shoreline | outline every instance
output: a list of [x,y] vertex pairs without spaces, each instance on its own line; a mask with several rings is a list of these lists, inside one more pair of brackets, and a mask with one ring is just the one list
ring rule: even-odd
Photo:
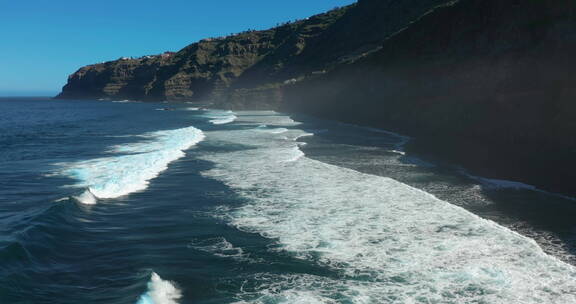
[[[384,129],[369,126],[353,124],[337,121],[338,124],[359,128],[365,128],[368,130],[398,137],[401,141],[396,145],[396,149],[389,152],[395,152],[403,155],[410,154],[423,162],[455,168],[462,175],[478,182],[484,187],[491,189],[504,189],[527,190],[537,192],[567,200],[576,201],[576,191],[573,195],[564,193],[549,191],[538,186],[517,180],[504,178],[502,174],[497,174],[498,170],[490,170],[490,168],[484,166],[483,172],[490,176],[474,174],[477,170],[466,167],[451,160],[444,160],[438,155],[425,149],[427,147],[420,147],[418,143],[419,139]],[[490,175],[490,171],[495,172]]]
[[510,184],[508,188],[532,188],[529,190],[541,192],[571,200],[576,200],[576,190],[573,185],[574,175],[568,168],[574,167],[568,157],[553,157],[559,155],[550,151],[546,152],[547,147],[542,147],[540,151],[527,150],[533,145],[521,146],[508,146],[486,143],[454,142],[450,140],[425,140],[421,138],[416,138],[406,146],[407,152],[413,153],[417,156],[463,169],[468,176],[481,182],[486,181],[503,181],[516,184],[515,186]]
[[463,169],[470,175],[484,179],[508,181],[514,183],[521,183],[544,192],[576,201],[576,188],[573,183],[576,178],[576,173],[569,168],[576,168],[576,160],[573,156],[575,153],[562,148],[535,142],[517,143],[509,143],[482,138],[467,138],[447,135],[431,137],[424,133],[409,127],[387,125],[384,121],[364,120],[360,117],[355,118],[351,112],[349,117],[344,117],[339,113],[328,113],[327,115],[317,112],[310,114],[296,109],[284,110],[279,111],[296,115],[306,115],[361,127],[373,128],[411,139],[404,145],[406,153],[410,153],[423,160]]

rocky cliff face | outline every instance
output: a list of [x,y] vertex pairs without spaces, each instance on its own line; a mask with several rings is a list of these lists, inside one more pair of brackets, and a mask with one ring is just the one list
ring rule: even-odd
[[254,82],[273,81],[268,79],[277,78],[279,74],[291,72],[283,66],[291,57],[298,56],[309,43],[351,8],[347,7],[339,9],[304,20],[288,24],[267,31],[249,31],[228,37],[206,39],[190,45],[176,53],[132,59],[128,58],[84,67],[70,76],[67,84],[59,96],[61,98],[114,98],[146,100],[202,100],[218,94],[240,80],[245,85],[253,85]]
[[84,67],[71,75],[59,98],[105,98],[146,100],[197,101],[211,99],[222,105],[241,107],[271,107],[269,97],[278,103],[278,93],[272,91],[288,83],[301,80],[311,75],[321,74],[344,62],[349,62],[366,53],[378,49],[385,39],[440,3],[447,0],[410,0],[401,2],[390,0],[363,0],[356,4],[264,31],[250,31],[227,37],[208,39],[192,44],[176,53],[132,59],[127,58]]
[[575,179],[576,131],[576,74],[573,69],[576,64],[576,2],[565,0],[550,1],[530,0],[459,0],[437,8],[384,42],[382,49],[349,65],[342,66],[330,73],[292,86],[287,92],[283,105],[285,109],[378,126],[416,136],[418,145],[424,146],[427,151],[436,150],[436,155],[467,164],[481,174],[518,180],[536,184],[550,190],[576,194],[571,181]]

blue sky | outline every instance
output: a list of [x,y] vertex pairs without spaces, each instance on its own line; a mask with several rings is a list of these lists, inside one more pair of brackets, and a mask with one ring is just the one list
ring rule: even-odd
[[183,0],[165,1],[103,0],[95,1],[73,0],[0,0],[0,96],[31,95],[55,95],[66,82],[67,76],[83,65],[116,59],[125,56],[138,56],[178,50],[191,43],[206,37],[221,36],[249,29],[263,29],[271,27],[280,22],[303,18],[340,6],[351,4],[355,0],[295,0],[287,1],[265,0]]

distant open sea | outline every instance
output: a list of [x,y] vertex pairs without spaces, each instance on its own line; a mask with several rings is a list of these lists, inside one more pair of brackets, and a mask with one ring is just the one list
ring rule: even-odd
[[204,109],[192,104],[143,103],[123,101],[67,101],[36,98],[0,98],[0,304],[57,304],[326,303],[487,303],[548,303],[569,304],[576,301],[576,200],[540,191],[525,184],[473,177],[458,167],[436,164],[403,152],[403,146],[410,138],[381,130],[268,111],[237,112]]

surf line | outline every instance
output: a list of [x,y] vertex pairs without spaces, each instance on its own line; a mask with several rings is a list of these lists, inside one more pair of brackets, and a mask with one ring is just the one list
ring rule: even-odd
[[95,205],[99,199],[107,199],[120,197],[135,192],[145,190],[148,186],[150,181],[167,169],[170,163],[185,156],[185,151],[205,139],[205,134],[194,126],[180,129],[159,131],[137,136],[147,140],[139,142],[111,147],[110,151],[118,155],[71,163],[61,165],[63,169],[60,174],[73,178],[79,182],[73,186],[86,189],[82,194],[71,197],[82,204]]

